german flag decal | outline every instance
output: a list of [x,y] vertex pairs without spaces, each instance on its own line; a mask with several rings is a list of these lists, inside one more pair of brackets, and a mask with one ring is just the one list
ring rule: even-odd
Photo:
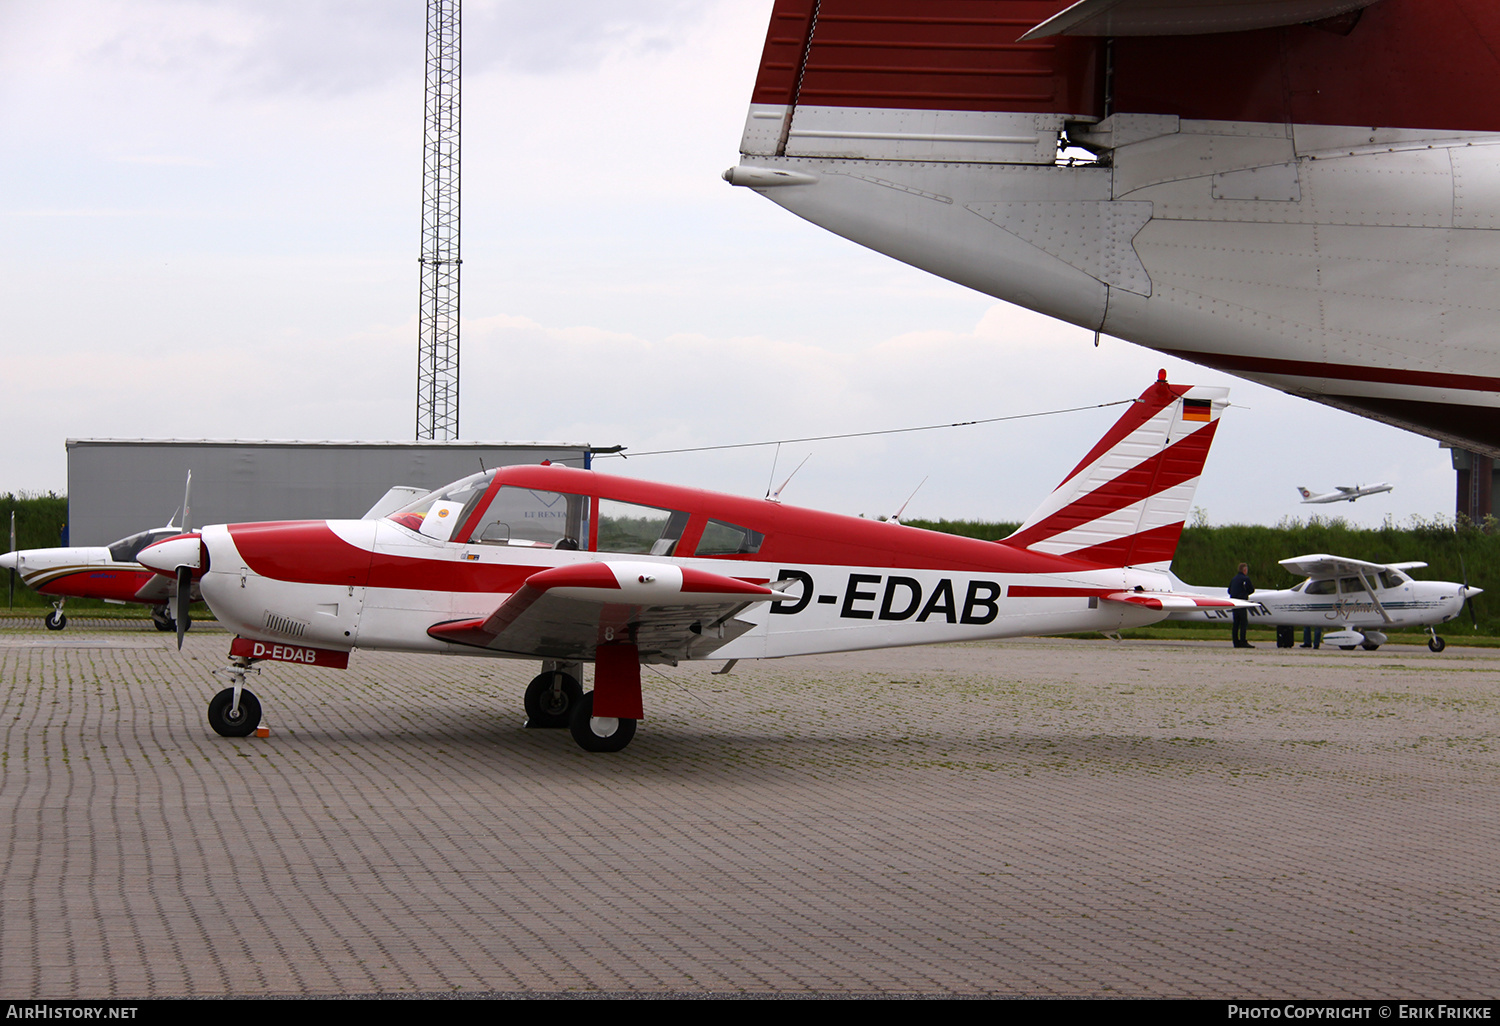
[[1212,418],[1212,405],[1211,400],[1183,399],[1182,418],[1187,421],[1209,422]]

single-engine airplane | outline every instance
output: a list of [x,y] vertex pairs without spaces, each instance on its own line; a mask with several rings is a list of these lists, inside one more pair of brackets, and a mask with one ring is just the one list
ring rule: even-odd
[[[1291,572],[1307,575],[1307,579],[1289,590],[1255,591],[1250,600],[1257,605],[1247,610],[1250,621],[1277,628],[1277,647],[1292,647],[1295,627],[1325,628],[1322,643],[1350,650],[1357,646],[1373,651],[1388,640],[1384,630],[1426,627],[1430,636],[1428,647],[1440,653],[1446,644],[1434,628],[1457,617],[1470,599],[1482,593],[1483,589],[1453,582],[1413,580],[1406,571],[1427,567],[1425,562],[1375,563],[1326,554],[1312,554],[1279,561]],[[1173,612],[1172,619],[1228,620],[1228,613],[1218,610]]]
[[1304,486],[1298,486],[1297,490],[1302,497],[1302,504],[1323,504],[1342,501],[1352,502],[1361,497],[1392,491],[1394,487],[1386,482],[1367,486],[1337,486],[1335,491],[1316,495]]
[[1004,301],[1321,402],[1500,458],[1500,288],[1500,4],[1486,0],[775,0],[735,165],[723,177],[836,234]]
[[[157,543],[141,553],[141,562],[185,586],[194,580],[219,621],[234,630],[227,686],[209,702],[208,723],[221,736],[244,736],[256,729],[262,710],[243,680],[260,660],[346,668],[353,648],[540,659],[543,669],[525,691],[528,726],[567,727],[586,751],[618,751],[627,745],[644,713],[639,666],[685,660],[762,658],[941,642],[1116,629],[1158,621],[1175,609],[1232,608],[1250,603],[1174,590],[1168,571],[1228,390],[1168,384],[1163,372],[1016,533],[1001,542],[979,541],[882,522],[551,465],[505,467],[464,478],[375,521],[320,521],[219,525]],[[582,693],[582,664],[594,662],[594,690]]]
[[[171,631],[177,628],[170,609],[177,584],[136,562],[139,552],[147,546],[190,530],[190,510],[191,476],[189,472],[183,505],[164,526],[133,534],[104,546],[76,546],[12,551],[0,556],[0,569],[15,571],[24,584],[41,594],[55,597],[53,607],[43,619],[48,630],[63,630],[67,624],[64,605],[66,598],[86,598],[121,604],[140,603],[151,607],[151,620],[158,630]],[[199,600],[196,583],[191,585],[190,602]],[[182,514],[182,525],[176,524],[178,512]],[[183,619],[184,631],[190,621]]]

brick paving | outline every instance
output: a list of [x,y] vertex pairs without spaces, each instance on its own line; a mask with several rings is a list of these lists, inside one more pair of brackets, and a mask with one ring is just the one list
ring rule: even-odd
[[251,685],[265,706],[270,739],[225,740],[203,720],[228,636],[195,629],[182,654],[150,628],[91,631],[11,627],[0,633],[0,996],[61,998],[489,992],[1100,995],[1266,998],[1492,998],[1500,992],[1500,698],[1500,650],[1386,647],[1377,652],[1232,651],[1226,643],[1033,640],[741,664],[724,677],[705,664],[645,673],[648,718],[626,753],[588,756],[564,732],[519,729],[530,663],[356,653],[350,672],[271,664]]

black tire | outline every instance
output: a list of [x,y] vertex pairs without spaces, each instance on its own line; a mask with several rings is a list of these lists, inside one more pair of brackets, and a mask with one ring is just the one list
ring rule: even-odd
[[1352,651],[1358,646],[1354,645],[1342,645],[1337,647],[1339,647],[1341,651]]
[[[572,710],[583,698],[583,688],[572,675],[560,672],[542,672],[530,682],[525,692],[524,702],[527,728],[565,728],[570,726]],[[553,676],[561,677],[561,696],[553,695]]]
[[1429,649],[1433,652],[1442,652],[1447,645],[1443,638],[1435,636],[1429,640],[1428,645]]
[[152,618],[153,626],[160,632],[175,632],[175,625],[170,619],[159,619],[154,616]]
[[1379,644],[1369,643],[1364,643],[1361,647],[1367,651],[1376,651],[1380,646]]
[[[593,717],[593,690],[583,695],[574,708],[569,726],[573,739],[585,750],[591,752],[619,752],[629,745],[636,731],[636,719],[616,719],[595,721]],[[598,733],[600,729],[609,730],[609,733]]]
[[222,737],[245,737],[251,735],[260,724],[262,712],[258,699],[248,690],[241,690],[238,716],[231,719],[229,712],[233,702],[233,688],[225,688],[213,697],[208,706],[208,721],[211,728]]
[[46,615],[44,619],[44,624],[48,630],[57,631],[65,629],[67,622],[67,616],[58,610],[53,610]]

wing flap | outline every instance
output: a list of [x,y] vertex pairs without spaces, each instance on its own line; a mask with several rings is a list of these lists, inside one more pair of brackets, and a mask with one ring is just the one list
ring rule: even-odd
[[1060,35],[1107,36],[1191,35],[1256,30],[1315,21],[1349,13],[1373,4],[1376,0],[1081,0],[1026,32],[1019,40],[1026,41]]

